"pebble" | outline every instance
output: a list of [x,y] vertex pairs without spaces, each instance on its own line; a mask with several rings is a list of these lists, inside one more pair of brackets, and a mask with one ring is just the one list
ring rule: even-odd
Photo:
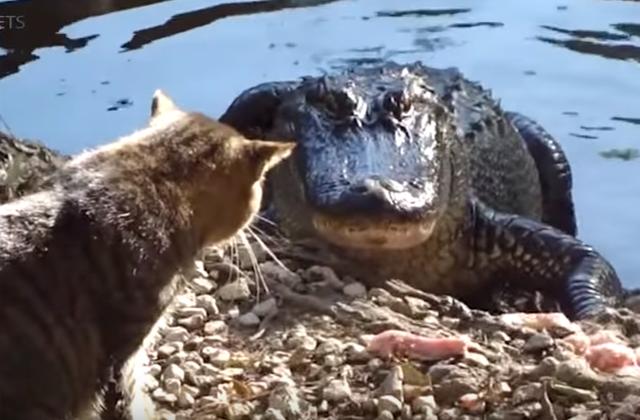
[[437,407],[436,401],[432,395],[426,396],[419,396],[415,398],[412,402],[412,409],[414,413],[419,414],[426,414],[436,409]]
[[177,322],[179,325],[184,327],[192,331],[201,328],[204,324],[206,319],[206,315],[198,314],[194,314],[194,315],[184,318],[179,319]]
[[340,354],[343,350],[343,344],[341,340],[336,339],[332,338],[328,338],[321,342],[317,348],[315,352],[316,355],[321,357],[330,354]]
[[164,341],[168,343],[171,342],[185,342],[189,337],[189,333],[187,329],[181,326],[170,327],[165,329],[164,334]]
[[248,312],[243,314],[237,318],[239,324],[246,327],[250,327],[259,325],[261,321],[259,316],[254,313],[255,312]]
[[402,402],[397,398],[393,396],[389,395],[384,395],[378,398],[378,408],[380,412],[387,411],[393,414],[399,413],[402,408]]
[[175,378],[169,378],[164,381],[164,389],[169,393],[176,395],[180,392],[181,385],[181,381],[179,379]]
[[162,377],[163,382],[169,379],[177,379],[181,382],[184,381],[185,373],[183,369],[179,366],[175,364],[169,364],[164,370]]
[[215,287],[215,283],[211,280],[204,277],[196,277],[191,280],[191,287],[196,294],[199,295],[205,294],[211,292]]
[[268,315],[274,314],[277,310],[277,301],[273,298],[269,298],[259,303],[255,304],[251,311],[258,316],[262,318]]
[[203,331],[205,335],[213,335],[226,333],[228,328],[227,324],[221,320],[208,321],[204,326]]
[[152,376],[157,377],[162,373],[162,367],[158,364],[153,364],[149,366],[148,370],[148,374]]
[[351,389],[348,383],[345,379],[334,379],[329,382],[324,388],[322,392],[322,397],[326,400],[332,402],[338,402],[342,401],[351,397],[352,393]]
[[167,358],[178,350],[176,346],[172,344],[164,344],[157,348],[158,357],[165,358]]
[[403,369],[399,366],[394,366],[384,380],[378,389],[378,394],[383,396],[387,395],[392,396],[400,401],[404,401],[403,386]]
[[549,348],[553,346],[554,342],[553,338],[546,334],[542,333],[536,333],[529,338],[524,345],[523,349],[525,352],[536,353]]
[[240,301],[248,299],[252,295],[247,281],[243,276],[234,281],[226,284],[221,287],[218,291],[218,295],[222,300],[229,301]]
[[214,316],[219,314],[219,310],[217,304],[216,299],[212,296],[208,294],[204,294],[196,297],[196,304],[198,308],[204,309],[209,316]]
[[544,390],[542,383],[530,383],[519,387],[514,390],[512,400],[517,405],[531,401],[538,401],[542,398]]
[[231,354],[228,350],[224,349],[207,346],[202,349],[201,352],[202,356],[207,360],[213,365],[219,367],[225,367],[229,362],[231,358]]
[[187,392],[183,391],[181,391],[178,395],[177,400],[177,404],[179,408],[186,409],[191,407],[195,404],[195,400],[194,396]]
[[156,388],[152,393],[152,398],[162,403],[171,404],[173,404],[177,402],[177,396],[173,394],[169,393],[167,393],[164,389],[160,388]]
[[175,314],[176,318],[186,318],[190,317],[194,315],[201,315],[206,318],[207,313],[205,312],[207,311],[202,308],[198,307],[181,307],[176,309]]
[[353,298],[361,298],[366,297],[367,293],[366,287],[362,283],[358,282],[354,282],[347,284],[343,287],[342,292],[347,296]]
[[394,415],[392,412],[385,410],[384,410],[380,412],[376,418],[376,420],[392,420],[394,419]]

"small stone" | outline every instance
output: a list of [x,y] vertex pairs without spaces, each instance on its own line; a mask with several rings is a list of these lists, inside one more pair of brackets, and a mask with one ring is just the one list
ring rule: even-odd
[[553,346],[554,342],[553,338],[546,334],[542,333],[536,333],[529,338],[526,342],[523,348],[524,352],[536,353],[547,349]]
[[204,324],[206,316],[201,314],[195,314],[186,318],[182,318],[177,321],[178,324],[190,330],[195,330],[201,328]]
[[201,315],[206,318],[207,313],[205,312],[207,311],[202,308],[196,307],[182,307],[176,309],[175,314],[176,318],[186,318],[190,317],[194,315]]
[[385,410],[382,410],[378,415],[376,418],[376,420],[393,420],[394,418],[394,414],[389,411]]
[[149,366],[148,370],[148,374],[154,376],[154,377],[158,377],[161,373],[162,371],[162,367],[158,364],[153,364]]
[[167,393],[164,389],[160,388],[158,388],[154,390],[152,394],[151,394],[153,399],[159,402],[169,404],[173,404],[177,402],[177,396],[170,393]]
[[263,419],[266,420],[287,420],[285,416],[283,415],[281,411],[271,408],[269,408],[265,411]]
[[542,383],[532,383],[523,385],[515,389],[512,397],[514,404],[518,405],[526,402],[535,401],[539,401],[543,397],[544,389]]
[[286,344],[288,348],[293,349],[301,349],[308,352],[314,351],[318,345],[318,341],[314,338],[305,333],[307,332],[293,335],[287,340]]
[[277,312],[277,303],[274,298],[270,298],[266,300],[256,304],[251,311],[255,314],[260,317],[264,317],[273,313]]
[[461,412],[461,410],[457,408],[451,408],[447,409],[444,409],[440,411],[438,418],[440,420],[458,420],[462,417]]
[[149,375],[145,375],[144,379],[143,388],[148,392],[150,392],[154,390],[160,386],[159,381],[153,376]]
[[205,324],[203,331],[205,335],[213,335],[225,333],[227,330],[227,325],[224,321],[220,320],[216,320],[214,321],[210,321]]
[[435,399],[431,394],[427,396],[420,396],[415,398],[412,402],[412,408],[414,413],[419,414],[425,414],[434,410],[438,408]]
[[237,318],[239,324],[245,327],[251,327],[255,326],[260,325],[261,320],[260,319],[255,313],[251,312],[247,312]]
[[466,352],[464,357],[464,361],[470,366],[485,367],[489,366],[491,364],[487,358],[483,355],[479,353],[473,352]]
[[173,342],[185,342],[189,337],[189,333],[187,329],[181,326],[174,327],[170,327],[164,330],[164,341],[168,343]]
[[206,294],[212,291],[215,287],[215,283],[211,280],[204,277],[196,277],[191,280],[190,285],[194,292],[199,295]]
[[469,393],[461,396],[458,401],[461,407],[468,412],[474,414],[482,414],[485,410],[485,402],[481,399],[479,395],[475,393]]
[[179,408],[185,409],[190,408],[195,404],[195,400],[194,396],[187,392],[186,393],[183,389],[178,395],[177,400],[177,404]]
[[229,301],[239,301],[248,299],[252,295],[247,281],[243,276],[234,281],[226,284],[218,290],[218,295],[222,300]]
[[219,311],[216,300],[214,297],[208,294],[203,294],[196,297],[196,303],[197,307],[204,309],[209,316],[219,315]]
[[293,272],[282,267],[276,263],[272,261],[267,261],[260,264],[260,271],[262,272],[263,276],[272,279],[289,287],[294,288],[302,282],[302,280],[299,275]]
[[342,292],[347,296],[353,298],[361,298],[366,297],[367,293],[366,287],[362,283],[358,282],[353,282],[344,286]]
[[380,386],[378,390],[378,395],[384,396],[388,395],[392,396],[401,402],[404,401],[403,388],[403,369],[399,366],[394,366],[384,380]]
[[345,351],[347,359],[351,362],[361,363],[362,362],[366,362],[371,359],[371,355],[364,346],[357,343],[348,343],[345,347],[344,351]]
[[378,400],[378,408],[380,412],[387,411],[393,414],[399,413],[402,408],[402,402],[397,398],[393,396],[389,395],[383,395]]
[[587,410],[589,411],[584,411],[569,418],[567,419],[570,420],[599,420],[603,418],[602,413],[600,410]]
[[167,358],[178,350],[177,347],[172,344],[165,344],[158,347],[157,351],[158,357],[163,358]]
[[294,386],[282,383],[276,386],[270,394],[268,400],[269,408],[283,414],[287,418],[300,418],[303,414],[305,401],[300,396],[300,391]]
[[343,344],[340,340],[332,338],[328,338],[323,341],[319,345],[316,350],[316,356],[324,356],[330,354],[340,354],[343,349]]
[[171,379],[166,379],[164,382],[164,389],[169,393],[176,395],[180,392],[181,382],[176,378],[169,378]]
[[180,365],[185,361],[187,353],[183,351],[179,351],[170,356],[167,360],[168,363],[173,364]]
[[511,337],[506,333],[502,331],[498,330],[499,331],[494,331],[491,335],[493,340],[499,341],[505,343],[510,341]]
[[323,362],[323,366],[328,367],[335,367],[339,366],[343,364],[344,360],[342,356],[338,355],[329,354],[324,357]]
[[553,357],[549,356],[544,358],[539,364],[539,365],[532,370],[527,374],[527,377],[533,380],[538,380],[543,377],[548,376],[554,376],[560,362]]
[[169,379],[176,379],[181,382],[184,381],[185,373],[183,369],[179,366],[175,364],[169,364],[165,369],[162,375],[163,382]]
[[552,383],[550,386],[550,393],[563,397],[567,397],[574,401],[585,402],[594,401],[598,399],[597,394],[593,391],[573,387],[561,384],[562,383]]
[[342,401],[351,397],[351,391],[350,387],[348,383],[345,379],[334,379],[328,383],[322,392],[323,398],[331,402],[338,402]]
[[219,348],[209,347],[209,346],[202,349],[201,352],[202,356],[207,360],[213,365],[219,367],[224,367],[228,364],[231,359],[231,353],[227,350]]

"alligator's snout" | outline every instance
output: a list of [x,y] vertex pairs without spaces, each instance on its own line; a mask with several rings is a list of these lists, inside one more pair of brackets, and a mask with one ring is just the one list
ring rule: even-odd
[[335,195],[333,200],[319,200],[314,207],[313,224],[317,231],[326,239],[336,245],[353,248],[399,249],[416,246],[426,240],[430,235],[434,225],[433,213],[429,209],[433,197],[412,185],[380,176],[371,176],[359,181],[354,182],[344,189],[343,194]]
[[320,210],[339,215],[361,214],[380,215],[387,214],[396,215],[405,213],[410,218],[412,213],[422,207],[418,202],[420,198],[416,191],[412,191],[410,186],[391,179],[378,176],[372,176],[352,184],[330,205],[320,205]]

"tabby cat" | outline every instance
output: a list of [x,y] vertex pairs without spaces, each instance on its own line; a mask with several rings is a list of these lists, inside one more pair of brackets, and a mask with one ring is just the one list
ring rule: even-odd
[[66,163],[44,190],[20,198],[0,206],[0,419],[23,420],[59,420],[93,415],[96,399],[108,380],[112,367],[122,367],[137,350],[172,298],[175,274],[193,263],[194,258],[203,247],[228,241],[252,221],[262,201],[262,182],[267,172],[291,153],[294,143],[248,140],[230,127],[199,113],[182,111],[159,90],[153,96],[150,122],[147,127],[105,146],[80,154]]

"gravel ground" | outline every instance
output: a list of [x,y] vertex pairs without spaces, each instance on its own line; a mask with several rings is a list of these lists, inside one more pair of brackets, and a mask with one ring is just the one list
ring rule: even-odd
[[[596,322],[547,327],[515,326],[499,314],[472,309],[450,297],[426,294],[397,281],[389,281],[384,288],[369,288],[347,277],[342,279],[329,267],[295,259],[281,259],[291,272],[260,253],[255,262],[242,250],[233,258],[211,249],[197,262],[187,291],[179,296],[148,353],[150,359],[144,385],[166,419],[403,419],[410,420],[461,419],[547,419],[551,420],[640,419],[640,375],[635,371],[624,374],[606,373],[595,368],[565,339],[579,327],[585,334],[614,330],[631,352],[640,347],[640,316],[628,309],[613,311]],[[462,354],[423,360],[410,353],[384,354],[372,350],[371,343],[376,335],[391,330],[408,332],[420,337],[466,337],[472,345]],[[496,309],[503,311],[554,306],[538,296],[499,293],[493,298]],[[255,276],[254,264],[259,264],[261,276]]]

